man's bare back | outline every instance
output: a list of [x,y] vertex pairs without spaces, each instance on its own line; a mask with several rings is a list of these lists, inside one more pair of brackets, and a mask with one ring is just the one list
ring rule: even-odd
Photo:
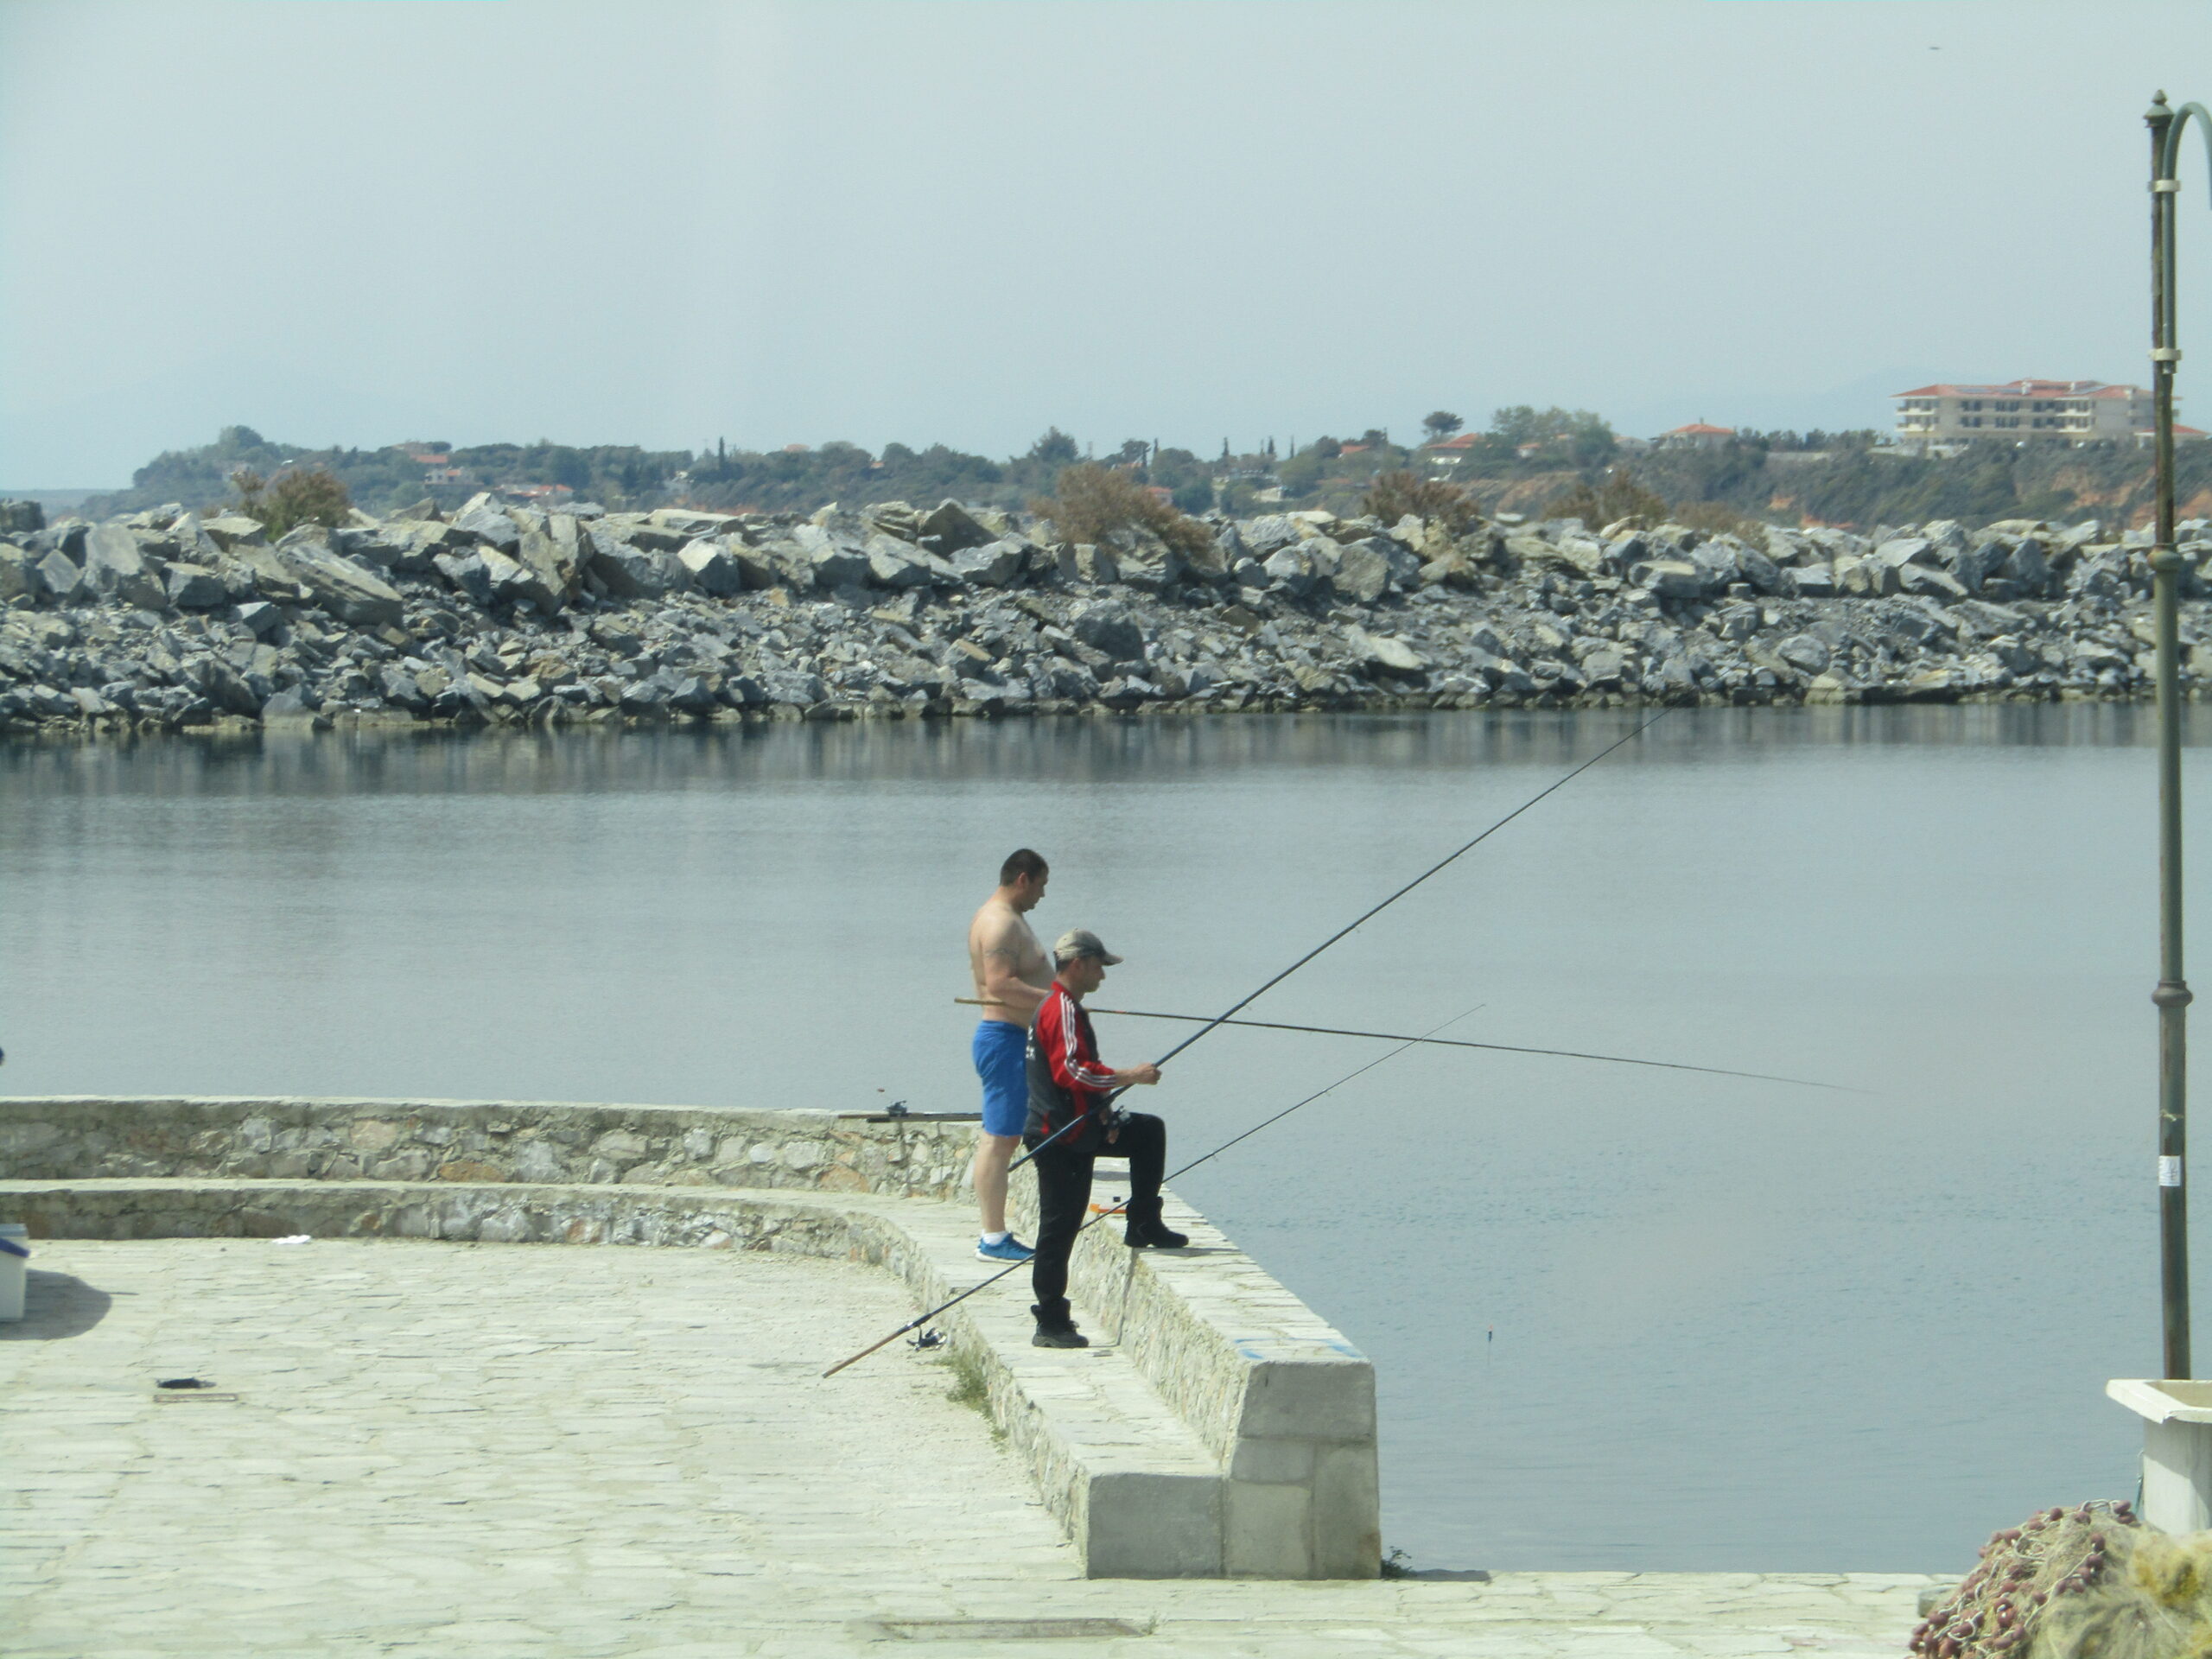
[[982,1020],[1001,1021],[1026,1028],[1049,989],[1052,974],[1043,950],[1025,918],[1001,889],[984,902],[971,921],[967,938],[972,974]]

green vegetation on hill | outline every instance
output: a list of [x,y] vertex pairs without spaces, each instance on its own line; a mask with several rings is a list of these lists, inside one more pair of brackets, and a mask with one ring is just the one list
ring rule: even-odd
[[[1625,443],[1592,411],[1516,405],[1497,410],[1484,430],[1458,436],[1461,417],[1440,409],[1421,423],[1430,437],[1420,446],[1395,443],[1378,428],[1352,438],[1319,437],[1282,456],[1273,452],[1211,457],[1134,438],[1094,459],[1190,515],[1218,507],[1238,515],[1311,506],[1355,513],[1375,491],[1393,500],[1407,482],[1381,483],[1391,474],[1449,480],[1484,512],[1589,510],[1611,488],[1664,501],[1677,518],[1716,524],[1745,519],[1867,526],[1952,518],[1975,524],[2011,518],[2122,518],[2139,513],[2150,496],[2151,454],[2137,447],[1977,444],[1951,457],[1907,455],[1879,446],[1876,433],[1746,433],[1717,448],[1645,448]],[[279,488],[289,474],[327,473],[359,508],[383,514],[426,499],[448,510],[486,488],[550,505],[590,500],[614,511],[683,504],[711,509],[808,513],[829,503],[960,500],[1011,509],[1053,490],[1064,469],[1092,458],[1069,435],[1052,428],[1023,454],[1000,461],[936,444],[918,449],[894,442],[876,454],[848,442],[778,451],[658,451],[619,445],[410,443],[377,449],[311,448],[269,442],[248,427],[229,426],[208,446],[163,454],[136,473],[130,489],[89,499],[80,511],[93,518],[175,501],[196,508],[234,501],[231,474],[247,468]],[[2212,442],[2183,445],[2177,467],[2183,500],[2212,510]]]

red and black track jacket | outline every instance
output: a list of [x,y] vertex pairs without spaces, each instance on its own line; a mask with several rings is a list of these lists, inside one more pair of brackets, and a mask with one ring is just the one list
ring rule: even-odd
[[1108,1092],[1113,1086],[1113,1071],[1099,1059],[1091,1023],[1081,1003],[1056,980],[1031,1026],[1026,1052],[1029,1107],[1025,1135],[1032,1138],[1052,1135],[1076,1116],[1090,1120],[1059,1136],[1053,1145],[1078,1150],[1087,1147],[1110,1111]]

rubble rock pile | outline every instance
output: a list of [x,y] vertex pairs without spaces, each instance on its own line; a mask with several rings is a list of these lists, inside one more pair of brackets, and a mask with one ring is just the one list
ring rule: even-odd
[[[1638,702],[1738,703],[2140,696],[2152,677],[2147,533],[2025,521],[1842,531],[1768,529],[1746,539],[1668,524],[1397,521],[1304,512],[1209,523],[1212,540],[1194,556],[1136,529],[1077,544],[1030,515],[895,502],[797,516],[532,510],[480,495],[448,518],[429,505],[271,537],[251,518],[165,507],[104,523],[47,522],[30,503],[0,503],[0,728],[181,728],[255,721],[603,722],[1179,710],[1596,706]],[[2209,676],[2212,529],[2184,524],[2184,666],[2196,681]]]

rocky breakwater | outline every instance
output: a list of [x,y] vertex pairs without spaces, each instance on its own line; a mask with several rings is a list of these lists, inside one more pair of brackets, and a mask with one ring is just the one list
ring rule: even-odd
[[[1931,523],[1872,532],[1764,528],[1738,537],[1662,524],[1344,519],[1318,511],[1206,522],[1211,541],[1192,556],[1135,529],[1077,544],[1033,516],[893,502],[799,518],[684,511],[543,512],[483,497],[447,518],[429,507],[270,537],[251,518],[164,508],[100,524],[44,518],[26,503],[0,508],[0,729],[202,729],[266,722],[631,722],[1084,712],[2140,696],[2151,679],[2148,536],[2088,524]],[[2185,524],[2184,661],[2193,683],[2212,674],[2208,525]]]

